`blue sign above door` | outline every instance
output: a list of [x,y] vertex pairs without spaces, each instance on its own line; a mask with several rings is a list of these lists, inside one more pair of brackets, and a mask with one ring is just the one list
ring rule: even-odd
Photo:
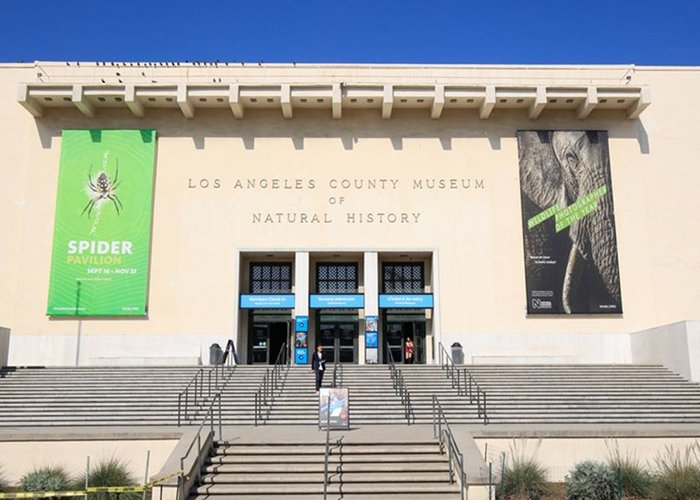
[[364,308],[364,294],[312,294],[310,297],[310,308],[345,308],[360,309]]
[[433,308],[433,294],[383,294],[379,296],[379,308],[421,308],[426,309]]
[[293,309],[295,306],[294,294],[240,294],[240,308],[245,309]]

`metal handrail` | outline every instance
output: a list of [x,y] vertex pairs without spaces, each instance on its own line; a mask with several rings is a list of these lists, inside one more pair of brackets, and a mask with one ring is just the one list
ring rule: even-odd
[[327,401],[327,414],[326,437],[325,449],[324,464],[324,500],[326,500],[327,496],[327,489],[329,482],[329,471],[330,441],[330,394],[328,394]]
[[[194,400],[193,403],[196,407],[198,398],[198,393],[201,394],[201,387],[203,380],[203,376],[200,381],[200,376],[203,372],[204,368],[199,368],[192,379],[188,383],[185,388],[178,395],[178,428],[181,424],[181,414],[182,400],[184,395],[185,403],[184,409],[185,411],[185,420],[188,416],[189,400],[189,392],[190,388],[194,383],[193,393]],[[198,392],[198,382],[199,381],[200,388]]]
[[340,362],[339,364],[337,357],[334,360],[333,374],[332,387],[334,388],[342,386],[344,377],[343,366]]
[[[263,378],[254,397],[254,425],[257,426],[259,421],[263,422],[269,415],[277,392],[281,391],[286,379],[289,367],[289,356],[287,350],[287,344],[284,343],[272,368],[265,371]],[[266,407],[266,414],[262,415]]]
[[397,368],[393,356],[393,355],[387,343],[386,347],[388,355],[387,359],[393,386],[396,394],[400,397],[401,403],[404,407],[404,414],[407,420],[407,424],[411,426],[412,420],[415,422],[415,414],[411,402],[411,395],[407,388],[401,370]]
[[[180,474],[178,477],[178,498],[182,499],[186,497],[183,490],[188,474],[185,473],[185,461],[194,447],[195,443],[197,444],[197,462],[202,454],[202,431],[208,419],[210,422],[210,428],[205,437],[205,441],[211,437],[216,438],[216,429],[218,426],[218,431],[219,439],[222,439],[222,416],[221,391],[214,396],[197,430],[196,435],[192,440],[184,455],[180,459]],[[218,425],[215,426],[214,418],[214,407],[218,401]],[[201,467],[196,463],[196,470],[198,483],[201,483]]]
[[465,493],[467,486],[467,477],[464,468],[464,460],[462,452],[459,449],[444,412],[436,395],[433,395],[433,428],[434,438],[438,439],[441,453],[448,453],[449,474],[450,482],[454,484],[454,476],[457,475],[459,480],[461,499],[465,500]]
[[[178,408],[177,421],[178,427],[182,425],[183,421],[189,420],[190,416],[190,402],[195,412],[199,406],[206,404],[212,396],[212,393],[220,392],[226,385],[230,379],[235,366],[226,366],[222,364],[216,364],[208,369],[202,368],[198,369],[194,376],[182,391],[178,395]],[[190,389],[193,393],[191,402],[190,400]],[[204,381],[205,377],[207,379],[206,388]],[[212,387],[212,378],[214,379]]]
[[481,389],[475,379],[466,367],[458,368],[453,361],[443,344],[439,342],[439,361],[441,368],[446,370],[446,375],[451,381],[452,387],[457,389],[458,396],[468,396],[470,404],[476,401],[477,405],[478,418],[482,419],[485,426],[488,422],[486,403],[487,399],[486,392]]
[[462,369],[458,371],[457,381],[458,379],[458,395],[466,395],[469,399],[470,404],[476,401],[478,414],[478,418],[482,419],[485,426],[488,422],[487,409],[487,399],[486,392],[481,389],[471,373],[467,369]]

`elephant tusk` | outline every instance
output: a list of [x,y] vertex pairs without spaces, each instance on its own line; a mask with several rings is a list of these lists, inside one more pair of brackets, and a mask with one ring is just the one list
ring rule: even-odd
[[565,273],[562,294],[562,305],[566,314],[572,314],[570,302],[574,292],[573,288],[579,283],[579,279],[583,271],[583,265],[581,253],[579,251],[577,245],[572,244]]

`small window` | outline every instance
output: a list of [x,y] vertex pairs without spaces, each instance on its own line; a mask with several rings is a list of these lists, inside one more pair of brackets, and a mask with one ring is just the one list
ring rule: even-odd
[[383,293],[424,293],[424,282],[423,263],[388,263],[383,265],[382,282],[383,280]]
[[250,277],[250,290],[253,294],[276,293],[291,293],[292,288],[291,277],[291,264],[287,263],[252,263]]
[[356,264],[336,263],[319,263],[317,266],[317,287],[318,293],[355,293],[358,288],[358,268]]

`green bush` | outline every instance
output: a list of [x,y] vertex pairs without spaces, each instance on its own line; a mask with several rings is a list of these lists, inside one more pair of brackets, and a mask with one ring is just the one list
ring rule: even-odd
[[700,500],[700,447],[697,442],[689,446],[682,452],[671,447],[666,447],[665,451],[656,456],[656,479],[652,488],[652,499],[657,500]]
[[617,478],[618,472],[622,484],[623,494],[630,496],[649,496],[653,482],[653,478],[651,474],[641,463],[636,455],[630,451],[624,454],[620,452],[619,447],[616,442],[613,447],[608,446],[608,465]]
[[[126,463],[116,458],[102,459],[94,467],[91,464],[88,484],[92,487],[125,486],[133,486],[137,482],[131,477]],[[104,500],[117,497],[116,493],[95,493],[87,496],[93,500]],[[118,497],[122,500],[141,498],[141,493],[121,493]],[[83,488],[85,485],[85,472],[76,481],[75,488]]]
[[587,461],[576,464],[570,474],[566,476],[565,482],[566,486],[567,500],[614,500],[616,497],[616,480],[615,475],[611,468],[605,464],[592,461]]
[[535,456],[541,442],[538,442],[532,455],[528,456],[526,452],[527,445],[524,439],[521,443],[514,442],[510,449],[511,461],[503,467],[501,479],[496,488],[497,499],[523,498],[531,500],[536,500],[549,493],[550,488],[546,478],[547,474],[546,470],[537,460]]
[[52,467],[47,466],[37,469],[35,469],[21,478],[20,483],[22,490],[31,492],[48,491],[58,491],[65,490],[69,487],[70,483],[67,472],[61,467]]
[[0,492],[4,492],[8,491],[9,487],[9,486],[3,474],[2,468],[0,468]]

